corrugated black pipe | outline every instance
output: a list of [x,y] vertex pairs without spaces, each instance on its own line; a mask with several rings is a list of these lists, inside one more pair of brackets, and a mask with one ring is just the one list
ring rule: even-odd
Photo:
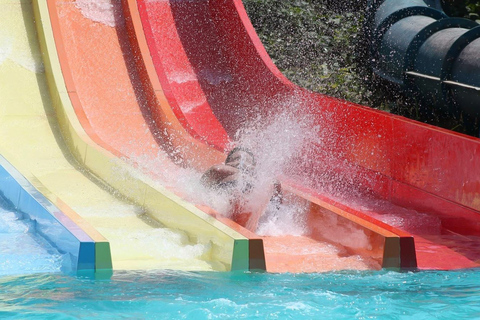
[[480,25],[468,19],[448,17],[443,11],[439,0],[370,0],[367,5],[366,24],[371,68],[377,76],[406,93],[413,93],[440,112],[457,116],[462,113],[466,122],[471,121],[480,116]]

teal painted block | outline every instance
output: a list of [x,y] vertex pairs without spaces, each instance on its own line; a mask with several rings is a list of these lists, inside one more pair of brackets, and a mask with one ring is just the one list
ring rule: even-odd
[[77,270],[94,270],[95,268],[95,244],[92,240],[92,242],[81,242],[80,244],[78,260],[77,266]]

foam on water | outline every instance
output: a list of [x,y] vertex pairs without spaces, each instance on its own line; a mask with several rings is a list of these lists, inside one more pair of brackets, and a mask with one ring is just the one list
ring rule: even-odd
[[139,207],[135,205],[123,203],[118,204],[112,203],[106,203],[104,208],[100,206],[90,207],[87,202],[82,205],[78,205],[73,208],[81,213],[82,211],[82,216],[86,218],[96,217],[101,218],[114,218],[133,217],[137,217],[143,214],[143,210]]
[[112,251],[119,248],[119,252],[124,251],[135,252],[138,243],[147,243],[151,244],[148,252],[149,256],[155,259],[180,259],[184,260],[199,259],[210,250],[209,244],[191,244],[187,235],[180,232],[174,232],[168,229],[162,228],[154,228],[148,231],[137,232],[129,230],[128,232],[119,228],[97,228],[101,233],[107,236],[115,233],[121,240],[112,244]]
[[[209,244],[204,244],[200,243],[192,244],[188,236],[183,232],[166,228],[159,222],[149,216],[139,207],[135,205],[123,204],[114,207],[111,202],[104,205],[106,207],[100,207],[90,208],[86,202],[84,205],[73,208],[82,212],[82,216],[87,219],[93,219],[104,226],[98,226],[97,230],[107,238],[118,239],[111,243],[112,253],[117,256],[121,256],[123,252],[136,252],[148,255],[150,258],[162,260],[168,259],[189,261],[193,265],[192,259],[203,259],[210,249]],[[154,227],[146,230],[143,228],[138,230],[127,222],[132,218],[137,218]],[[142,173],[132,169],[128,172],[122,171],[117,167],[117,178],[122,179],[127,175],[135,175],[138,177],[145,177]],[[148,250],[140,249],[137,246],[145,246],[148,245]]]

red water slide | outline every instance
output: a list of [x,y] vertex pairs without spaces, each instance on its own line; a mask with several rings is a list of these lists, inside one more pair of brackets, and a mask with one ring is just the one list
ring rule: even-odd
[[240,0],[180,1],[137,1],[145,35],[158,79],[176,116],[189,133],[220,149],[224,149],[227,135],[231,138],[253,118],[260,116],[267,118],[293,107],[298,119],[314,119],[310,125],[318,131],[318,136],[308,147],[308,157],[297,158],[283,182],[316,197],[325,203],[355,216],[360,216],[379,226],[390,225],[395,233],[414,237],[418,267],[429,269],[452,269],[478,266],[480,260],[479,241],[480,227],[480,144],[478,139],[441,129],[302,89],[288,81],[273,64],[255,32]]

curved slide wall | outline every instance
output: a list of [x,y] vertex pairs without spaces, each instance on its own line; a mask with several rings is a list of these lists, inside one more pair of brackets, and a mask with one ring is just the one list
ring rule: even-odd
[[[97,270],[113,268],[118,269],[172,268],[194,270],[224,270],[248,268],[248,244],[246,238],[221,225],[212,228],[217,222],[208,222],[209,217],[204,214],[203,224],[194,218],[190,222],[196,225],[192,235],[162,227],[155,219],[147,217],[144,207],[158,206],[157,210],[184,211],[190,212],[175,198],[167,197],[156,189],[128,175],[130,168],[99,147],[85,134],[73,112],[58,66],[48,12],[44,2],[14,1],[2,2],[2,45],[8,46],[0,66],[0,93],[2,97],[0,151],[39,191],[80,226],[95,242],[95,266]],[[127,200],[99,179],[102,175],[115,180],[118,186],[126,181],[129,196],[142,193],[141,204],[136,204]],[[41,54],[35,33],[34,21],[37,23],[43,53]],[[37,15],[34,19],[32,7]],[[45,57],[44,66],[40,58]],[[93,175],[86,168],[92,169]]]
[[[361,217],[354,217],[338,208],[330,206],[317,198],[313,198],[296,190],[290,190],[284,185],[285,200],[299,202],[308,210],[310,233],[306,236],[279,236],[261,237],[264,244],[267,271],[286,272],[323,271],[337,269],[366,268],[354,260],[354,254],[360,254],[367,261],[375,261],[367,268],[386,267],[401,267],[410,268],[415,266],[415,252],[410,249],[413,244],[411,237],[400,232],[396,234],[393,227],[376,225]],[[226,147],[220,141],[227,141],[224,136],[225,131],[206,104],[205,97],[200,96],[199,86],[196,82],[196,76],[189,63],[184,61],[185,55],[181,43],[170,33],[163,37],[166,60],[162,61],[154,52],[149,52],[143,32],[149,29],[143,29],[140,20],[140,13],[137,9],[136,2],[132,0],[123,1],[130,41],[135,51],[140,53],[142,57],[139,69],[144,70],[144,81],[161,87],[165,93],[169,103],[179,120],[192,135],[197,136],[201,132],[201,137],[220,150]],[[340,257],[335,253],[321,254],[327,244],[332,244],[350,252],[351,257]],[[159,21],[171,26],[172,17],[168,13],[168,4],[163,2],[164,14]],[[164,74],[155,75],[155,69],[165,70]],[[216,75],[208,72],[208,76],[214,83]],[[192,94],[189,96],[178,96],[180,92]],[[208,139],[217,133],[217,139]],[[349,230],[349,236],[345,237],[345,230]],[[183,113],[186,105],[189,112]],[[363,241],[353,241],[353,237]],[[153,114],[161,110],[152,110]],[[164,64],[158,65],[159,60]],[[193,101],[188,100],[193,97]],[[146,37],[150,36],[147,32]]]
[[[276,113],[292,101],[296,101],[296,115],[309,115],[321,129],[318,140],[308,147],[314,151],[306,161],[300,161],[290,179],[294,184],[301,185],[317,176],[321,181],[313,181],[311,191],[319,195],[326,195],[333,203],[336,195],[332,198],[324,190],[351,189],[367,190],[362,206],[374,207],[361,210],[373,219],[386,221],[393,216],[404,221],[399,226],[415,236],[418,264],[420,268],[458,268],[476,266],[480,257],[473,248],[478,245],[475,235],[480,231],[478,185],[480,174],[476,155],[480,150],[478,140],[322,95],[309,92],[293,85],[280,74],[267,55],[247,17],[240,0],[224,0],[184,2],[178,1],[140,1],[138,5],[144,30],[160,82],[169,88],[181,110],[183,101],[197,101],[199,96],[203,97],[215,116],[231,138],[252,117],[258,114],[265,116]],[[193,96],[190,91],[175,88],[188,81],[176,81],[173,73],[169,75],[170,59],[180,59],[176,65],[189,65],[191,72],[187,77],[197,88]],[[207,137],[187,108],[182,111],[185,120],[200,136]],[[378,209],[376,205],[379,199],[386,202],[392,212]],[[176,46],[164,46],[164,40],[179,42]],[[344,200],[349,210],[356,205]],[[458,264],[452,259],[444,259],[448,256],[457,257]],[[181,54],[169,48],[181,49]],[[405,212],[412,213],[405,218]]]
[[[374,261],[377,266],[410,268],[416,266],[414,251],[409,249],[414,245],[410,236],[386,225],[375,224],[362,217],[354,217],[341,209],[327,204],[320,199],[314,198],[297,190],[285,188],[287,199],[291,197],[305,204],[309,209],[309,234],[305,237],[278,236],[274,237],[262,237],[265,248],[266,269],[270,271],[289,271],[293,272],[312,271],[322,271],[341,268],[359,268],[356,264],[337,257],[337,261],[333,261],[314,253],[322,243],[332,243],[352,253],[357,253]],[[173,110],[181,122],[193,136],[199,135],[219,149],[226,148],[220,141],[226,141],[224,129],[210,110],[197,79],[198,75],[186,59],[186,54],[180,40],[174,36],[176,31],[168,2],[162,1],[150,14],[162,13],[154,20],[166,29],[158,27],[154,30],[165,32],[161,34],[161,52],[149,51],[144,42],[153,36],[151,29],[140,26],[137,15],[147,15],[146,7],[139,3],[139,12],[135,1],[124,1],[129,29],[132,37],[136,37],[132,43],[138,42],[142,52],[147,82],[157,83],[159,81]],[[228,74],[215,73],[216,69],[203,71],[203,75],[209,78],[211,82],[219,84],[228,78]],[[189,3],[198,15],[203,14],[194,3]],[[365,241],[351,241],[353,233]],[[201,52],[212,49],[211,45],[204,48],[196,48]],[[213,132],[219,133],[217,139],[209,139]],[[345,230],[349,230],[349,237],[345,237]],[[207,34],[196,30],[196,34]],[[144,30],[146,39],[142,38]],[[299,254],[298,249],[305,253]],[[189,112],[184,112],[186,106]],[[217,82],[218,76],[222,81]]]
[[[130,176],[126,176],[128,170],[119,170],[120,160],[110,159],[116,163],[112,170],[105,162],[106,155],[78,139],[75,135],[83,130],[77,127],[73,131],[69,123],[75,123],[75,117],[68,108],[69,100],[87,134],[97,143],[117,156],[128,158],[154,178],[166,172],[177,172],[176,166],[166,159],[165,149],[173,161],[203,170],[209,165],[223,160],[225,155],[215,149],[222,150],[227,141],[220,139],[211,144],[217,148],[209,147],[192,137],[193,131],[186,133],[176,119],[161,87],[152,80],[144,81],[142,71],[138,71],[140,59],[129,48],[123,21],[122,13],[119,6],[113,6],[113,20],[96,21],[83,12],[78,2],[49,1],[48,12],[52,20],[53,34],[69,99],[64,95],[58,108],[60,114],[68,120],[62,123],[65,132],[72,137],[68,140],[74,150],[78,153],[77,158],[100,177],[134,201],[142,204],[152,218],[165,224],[188,231],[188,235],[203,244],[210,242],[211,248],[208,254],[213,256],[209,261],[216,270],[228,269],[228,251],[233,251],[234,269],[245,268],[265,268],[262,243],[260,239],[227,219],[217,218],[249,237],[247,248],[247,239],[168,191],[159,187],[170,199]],[[386,266],[398,267],[398,236],[388,231],[377,228],[372,232],[365,221],[356,224],[374,235],[369,240],[375,243],[375,267],[384,260]],[[269,270],[274,271],[298,270],[298,259],[288,260],[293,255],[285,254],[269,260]],[[316,260],[325,260],[324,255],[300,255],[304,265],[302,271],[317,271],[340,266],[335,264],[339,258],[334,255],[332,264],[326,268]],[[192,262],[181,261],[176,265],[145,263],[143,267],[154,267],[197,268]],[[53,96],[62,79],[55,72],[54,63],[49,62],[52,66],[53,80],[57,82],[51,88]],[[44,47],[52,58],[52,39],[47,36]],[[317,246],[322,244],[307,238],[299,245]],[[157,239],[147,230],[143,235],[145,241]],[[212,226],[225,234],[212,233]],[[384,257],[383,247],[392,247]],[[118,171],[125,175],[119,181]],[[387,238],[394,241],[384,246]],[[277,247],[283,243],[273,242]],[[115,268],[115,253],[112,249]],[[146,168],[145,163],[153,166]],[[43,26],[43,31],[50,28]],[[217,127],[221,133],[223,128]]]
[[[120,190],[125,193],[126,192],[131,198],[135,198],[135,194],[137,190],[132,192],[132,190],[125,190],[128,189],[132,189],[132,185],[133,186],[135,186],[133,189],[138,188],[139,184],[134,178],[133,180],[131,176],[122,176],[122,180],[128,180],[128,182],[122,186],[118,183],[118,168],[122,168],[122,166],[121,161],[114,160],[113,158],[110,158],[112,162],[116,162],[115,166],[113,167],[117,170],[115,173],[117,176],[116,182],[112,177],[112,168],[111,163],[105,163],[105,158],[109,158],[110,157],[105,157],[105,152],[100,149],[96,148],[92,148],[93,142],[92,144],[88,143],[87,142],[87,146],[80,140],[77,139],[73,136],[75,136],[75,132],[83,132],[78,127],[74,130],[69,129],[69,127],[68,122],[73,123],[75,127],[75,116],[69,111],[62,115],[63,112],[62,109],[62,108],[58,109],[60,114],[60,118],[65,117],[69,118],[67,122],[62,122],[61,120],[61,123],[65,132],[71,132],[68,134],[72,134],[72,138],[66,140],[69,142],[70,146],[73,146],[72,150],[77,150],[73,152],[78,154],[77,155],[79,160],[80,158],[80,162],[85,164],[91,168],[95,171],[97,175],[101,176],[105,179],[111,184],[116,186],[120,186]],[[80,99],[78,95],[78,90],[72,90],[71,89],[64,91],[60,90],[60,94],[54,92],[56,91],[52,89],[52,93],[55,98],[54,99],[55,102],[59,102],[56,100],[60,100],[63,103],[69,99],[66,99],[66,92],[68,91],[69,96],[71,100],[75,103],[75,99]],[[200,126],[192,126],[186,129],[189,131],[193,134],[197,134],[199,136],[203,136],[199,134],[198,133],[202,131],[202,127]],[[96,142],[102,144],[102,141],[106,139],[95,133],[90,131],[89,134]],[[226,143],[224,142],[227,141],[224,136],[222,138],[212,142],[211,145],[216,145],[218,149],[222,149],[221,145]],[[165,98],[165,96],[162,97],[162,90],[154,86],[154,83],[152,88],[157,94],[158,100],[164,102]],[[121,155],[123,154],[111,146],[114,142],[110,142],[110,145],[108,144],[104,144],[105,148],[109,149],[112,152],[117,155]],[[79,118],[81,119],[82,123],[83,126],[87,128],[87,131],[89,131],[89,124],[85,122],[85,119],[82,119],[82,110],[77,108],[77,115],[80,114]],[[40,5],[40,12],[39,16],[40,18],[37,18],[37,22],[41,20],[41,17],[45,17],[46,8],[42,9]],[[52,41],[51,39],[46,41],[48,43],[44,44],[44,48],[52,48]],[[69,4],[71,10],[71,3],[65,3],[63,4],[59,4],[58,8],[59,7],[65,6],[65,7],[61,9],[66,9],[68,12],[68,8]],[[200,230],[198,229],[192,232],[195,234],[205,235],[204,230]],[[144,263],[143,267],[150,267],[155,266],[155,263],[152,263],[152,261],[150,261],[145,264]],[[292,87],[284,78],[280,77],[281,83],[283,83],[287,84],[289,88]],[[245,240],[247,239],[239,237],[238,239],[239,241],[233,243],[241,244]],[[112,49],[115,49],[115,46],[110,47],[106,46],[108,52],[112,54]],[[124,141],[120,143],[121,146],[125,146],[125,142],[131,142],[131,140],[122,140]],[[85,95],[84,99],[90,99],[96,96],[86,95]],[[58,87],[58,84],[63,82],[57,79],[57,85],[52,88]],[[223,265],[225,266],[226,264],[228,269],[228,257],[222,261],[227,261],[227,263]],[[94,129],[99,130],[98,132],[100,132],[99,128],[101,129],[101,125],[97,127],[93,127]],[[83,117],[88,118],[89,114],[85,112]],[[130,170],[128,169],[120,169],[121,172],[124,172]],[[59,15],[60,18],[64,18],[69,15]],[[83,46],[85,47],[81,47],[81,51],[85,49],[86,47],[88,51],[88,46]],[[119,261],[122,259],[115,259],[115,256],[114,258],[114,268],[115,266],[115,261]],[[59,28],[57,24],[57,26],[53,28],[58,32]],[[85,136],[83,136],[84,140],[88,141],[89,139]],[[68,75],[66,77],[68,78],[69,73],[64,71],[64,74]],[[103,41],[102,45],[106,43],[108,44],[108,41]],[[122,49],[122,54],[125,54],[125,49]],[[72,79],[66,79],[67,84]],[[164,92],[164,93],[167,97],[170,93]],[[122,267],[128,266],[128,263],[125,263]],[[147,197],[144,198],[140,197],[145,202]],[[121,135],[117,132],[116,131],[114,135]],[[112,223],[113,220],[109,219],[108,222]],[[50,62],[47,62],[47,67],[49,67]],[[165,137],[160,137],[160,141],[166,137],[164,136]],[[137,268],[142,266],[139,266],[138,261],[137,262]],[[45,23],[46,19],[44,18],[43,19],[43,23]],[[79,22],[74,19],[71,21],[75,22]],[[208,165],[208,161],[207,163],[203,164],[203,166]],[[282,92],[282,95],[286,93],[288,90],[284,92]],[[152,98],[151,97],[147,97],[147,100]],[[51,9],[51,13],[55,11],[50,8]],[[66,26],[72,26],[67,23]],[[94,27],[98,27],[98,23],[97,25],[94,25]],[[123,61],[125,62],[124,63],[129,60],[127,59]],[[302,196],[305,198],[308,196],[304,195]],[[177,127],[177,131],[178,130],[182,129]],[[145,128],[143,128],[143,131],[146,132]],[[204,138],[206,137],[202,138],[207,141],[209,140]],[[64,31],[68,28],[64,27],[66,28],[62,30]],[[257,92],[258,96],[261,92]],[[109,97],[113,97],[116,95],[112,95]],[[166,128],[167,132],[170,128]],[[219,134],[221,134],[221,130],[219,130]],[[175,143],[171,143],[171,145],[175,145]],[[161,209],[165,210],[165,206]],[[57,8],[57,10],[61,11],[62,10]],[[269,93],[266,91],[262,92],[265,93]],[[115,128],[118,127],[118,122],[116,125],[117,125]],[[186,156],[185,159],[188,159],[188,156]],[[136,267],[131,265],[130,265],[130,267]],[[64,14],[67,11],[63,11]],[[82,22],[82,19],[78,21]],[[116,37],[119,39],[122,37]],[[61,52],[59,56],[62,56]],[[262,58],[265,58],[265,56],[262,56]],[[132,81],[133,84],[136,81]],[[110,127],[111,130],[114,127]],[[184,160],[181,157],[180,160]],[[195,208],[191,210],[195,211]],[[386,233],[384,231],[384,237]],[[325,203],[323,206],[326,207]],[[215,224],[214,220],[212,223]],[[59,76],[55,76],[53,78],[57,77]],[[101,79],[97,81],[102,81]],[[221,267],[217,269],[222,269]],[[52,3],[49,4],[52,6]],[[267,59],[269,57],[267,56],[266,56]],[[101,69],[104,70],[108,70],[106,69]],[[87,28],[83,30],[87,30]],[[121,92],[120,90],[117,92]],[[207,218],[208,220],[208,217],[204,217]],[[138,97],[135,98],[138,99]],[[211,117],[211,115],[208,116]],[[195,143],[195,141],[192,142]],[[42,12],[43,9],[43,14]],[[61,23],[60,26],[62,25]],[[76,28],[71,28],[74,29]],[[58,41],[57,44],[58,46]],[[80,70],[81,72],[81,67]],[[130,74],[129,77],[131,76]],[[113,78],[108,78],[111,79]],[[140,141],[142,140],[137,140]],[[188,147],[187,150],[188,152]],[[177,149],[172,149],[175,150]],[[140,185],[142,184],[141,182]],[[227,233],[229,232],[228,230]]]
[[[0,129],[0,154],[11,164],[39,191],[54,205],[78,225],[95,243],[95,258],[87,268],[92,268],[93,262],[96,269],[111,269],[110,249],[107,241],[84,219],[78,216],[77,211],[92,212],[84,207],[87,197],[91,208],[98,208],[106,202],[116,205],[118,201],[89,179],[72,163],[55,123],[52,102],[48,96],[47,85],[38,42],[36,37],[32,5],[31,1],[6,1],[1,3],[0,45],[2,49],[2,56],[0,62]],[[38,214],[40,209],[32,204],[33,214]]]
[[[128,67],[128,58],[122,48],[121,37],[117,37],[117,30],[108,26],[103,30],[97,27],[102,25],[82,16],[75,2],[50,1],[45,5],[38,3],[39,15],[44,24],[40,27],[44,50],[48,53],[47,68],[51,83],[50,89],[53,96],[60,96],[56,104],[61,126],[68,136],[69,146],[77,153],[77,159],[104,181],[115,188],[120,194],[139,206],[140,210],[129,214],[113,214],[105,219],[99,219],[98,222],[110,223],[115,232],[107,235],[112,245],[112,257],[114,268],[121,269],[140,268],[145,269],[166,268],[196,270],[233,270],[249,268],[247,239],[162,187],[129,166],[101,147],[106,148],[119,157],[123,154],[105,142],[105,132],[120,128],[119,122],[103,131],[94,125],[87,108],[83,109],[82,98],[98,101],[105,101],[107,106],[115,106],[114,114],[104,113],[102,124],[109,121],[108,117],[119,119],[127,113],[128,119],[125,134],[114,132],[120,144],[141,150],[144,145],[134,140],[121,140],[127,136],[140,132],[148,135],[148,127],[138,121],[142,116],[134,92],[135,81],[131,83],[127,73],[123,73]],[[81,29],[84,33],[76,39],[81,46],[72,48],[81,50],[76,52],[82,54],[84,59],[69,61],[62,31],[75,32]],[[88,43],[81,43],[85,36],[100,31],[105,31],[102,39],[98,39],[101,45],[95,48],[96,59],[91,59]],[[72,77],[75,64],[83,71],[87,70],[86,78],[90,86],[86,92],[81,90],[86,82]],[[104,61],[107,67],[94,70],[94,77],[88,74],[89,61],[94,65],[98,61]],[[113,240],[116,236],[122,238],[124,247],[115,249]],[[95,95],[95,90],[101,84],[104,95]],[[115,79],[117,86],[125,85],[120,92],[112,84],[111,79]],[[119,77],[108,78],[109,87],[104,80],[112,72]],[[102,48],[107,53],[108,59],[102,60]],[[125,261],[124,254],[133,254],[132,258]],[[50,17],[52,21],[51,27],[44,22]],[[65,77],[66,88],[62,89],[63,85],[62,72]],[[55,50],[58,49],[59,62]],[[117,101],[115,94],[121,95]],[[188,144],[184,151],[188,152]],[[133,101],[133,107],[128,105]],[[96,108],[101,109],[99,103]],[[132,109],[136,111],[129,114]]]

